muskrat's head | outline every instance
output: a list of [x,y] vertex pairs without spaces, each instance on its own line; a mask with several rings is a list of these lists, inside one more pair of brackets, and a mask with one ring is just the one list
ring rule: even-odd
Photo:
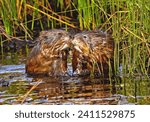
[[70,49],[71,45],[71,37],[69,33],[63,30],[59,30],[55,29],[54,30],[44,31],[41,32],[39,37],[38,40],[41,47],[41,49],[42,53],[46,55],[49,54],[56,54],[56,55],[62,51],[64,51]]
[[111,35],[108,34],[98,30],[96,31],[87,31],[80,33],[79,33],[75,35],[73,41],[72,39],[72,43],[73,45],[75,50],[76,50],[85,57],[91,58],[92,60],[92,58],[97,61],[103,62],[104,60],[104,62],[110,58],[112,58],[113,54],[113,46],[114,48],[113,40],[111,36]]
[[88,55],[91,51],[92,50],[91,45],[91,41],[90,43],[91,40],[89,36],[87,35],[89,34],[87,34],[83,32],[84,33],[79,33],[75,35],[73,40],[72,41],[73,48],[81,54],[86,55],[84,56],[88,56]]

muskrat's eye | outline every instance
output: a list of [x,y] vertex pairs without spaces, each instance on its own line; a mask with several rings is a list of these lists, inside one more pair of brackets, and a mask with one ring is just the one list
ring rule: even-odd
[[59,32],[58,35],[62,36],[61,35],[63,34]]
[[84,36],[82,37],[86,39],[87,37],[87,35],[82,35]]

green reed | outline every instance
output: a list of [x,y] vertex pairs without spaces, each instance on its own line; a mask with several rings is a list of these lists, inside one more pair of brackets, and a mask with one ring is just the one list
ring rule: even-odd
[[122,67],[123,74],[127,74],[132,75],[138,73],[147,75],[147,69],[150,65],[150,20],[149,15],[150,17],[150,7],[149,0],[51,0],[49,3],[49,0],[0,0],[0,22],[4,27],[7,34],[12,36],[16,36],[20,31],[24,33],[24,39],[32,38],[32,32],[35,32],[37,28],[43,30],[49,28],[60,28],[65,27],[79,28],[82,30],[86,29],[90,30],[99,28],[107,32],[111,32],[113,36],[115,42],[114,57],[114,63],[115,73],[118,74],[119,72],[119,68]]

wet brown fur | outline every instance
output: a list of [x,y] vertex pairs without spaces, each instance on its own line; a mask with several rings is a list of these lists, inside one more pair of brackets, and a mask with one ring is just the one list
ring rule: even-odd
[[[38,41],[37,45],[33,48],[27,60],[26,67],[26,72],[29,74],[33,75],[40,74],[44,74],[52,76],[60,76],[64,75],[67,71],[67,62],[69,50],[71,49],[72,53],[72,66],[73,72],[77,71],[82,74],[82,72],[90,73],[93,72],[93,73],[108,74],[109,68],[109,62],[111,65],[113,69],[113,62],[114,42],[112,36],[106,33],[102,32],[98,30],[94,31],[88,31],[80,32],[76,34],[70,34],[63,30],[54,29],[56,30],[43,31],[41,32],[39,37],[35,40]],[[74,38],[72,41],[72,37],[70,35],[74,36]]]
[[[109,71],[109,64],[111,64],[113,70],[113,58],[114,46],[114,42],[112,36],[108,34],[98,30],[96,31],[87,31],[80,33],[76,34],[73,41],[72,42],[75,48],[73,52],[73,62],[72,60],[73,71],[79,70],[79,73],[84,72],[84,70],[88,70],[89,72],[98,73],[106,75],[108,75]],[[81,50],[78,50],[79,49]]]
[[[68,33],[66,31],[60,30],[54,29],[56,30],[43,31],[41,32],[39,37],[37,39],[38,43],[32,50],[27,60],[26,65],[26,72],[31,75],[42,74],[42,75],[44,74],[52,76],[57,75],[64,75],[67,71],[67,64],[68,50],[71,44],[70,37]],[[62,47],[65,45],[67,45],[67,47]]]

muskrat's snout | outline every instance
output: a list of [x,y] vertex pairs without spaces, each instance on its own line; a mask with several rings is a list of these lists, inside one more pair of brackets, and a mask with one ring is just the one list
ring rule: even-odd
[[62,51],[69,50],[70,46],[68,44],[64,44],[63,46],[62,44],[62,48],[61,46],[60,51]]
[[75,35],[72,41],[73,48],[79,52],[80,53],[85,55],[90,53],[91,51],[92,50],[90,44],[89,46],[87,39],[86,41],[82,34],[78,34],[76,35]]
[[69,51],[72,47],[72,38],[74,38],[70,35],[66,35],[68,36],[65,36],[63,40],[64,40],[64,44],[63,42],[62,45],[60,49],[60,51]]
[[81,53],[83,53],[83,49],[82,51],[80,43],[78,39],[73,39],[72,43],[72,47],[76,50]]

